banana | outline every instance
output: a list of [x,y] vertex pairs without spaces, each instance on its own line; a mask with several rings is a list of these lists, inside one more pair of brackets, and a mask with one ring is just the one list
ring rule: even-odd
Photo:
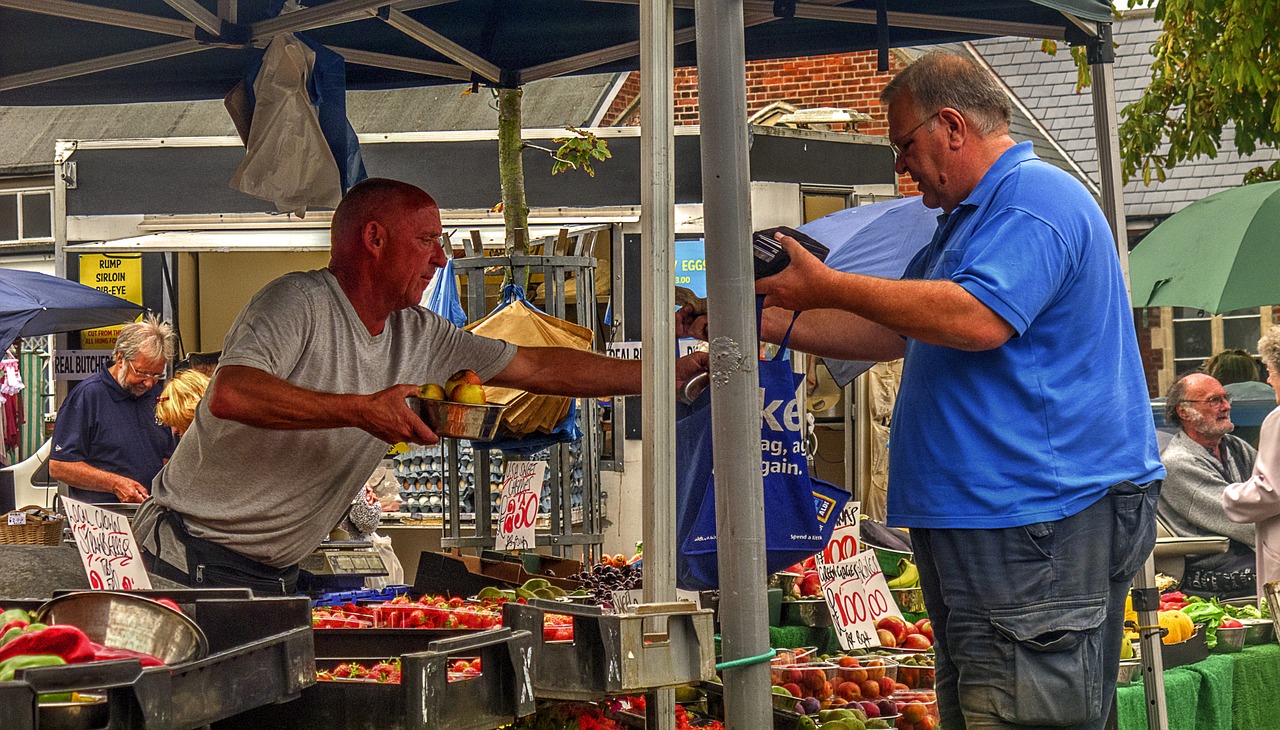
[[919,586],[919,574],[916,565],[909,560],[905,558],[899,561],[899,575],[887,581],[889,589],[899,589],[914,588]]

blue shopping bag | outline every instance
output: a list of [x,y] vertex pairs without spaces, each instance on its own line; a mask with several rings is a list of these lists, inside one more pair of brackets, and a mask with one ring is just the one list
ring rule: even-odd
[[[775,356],[758,364],[761,390],[761,440],[764,495],[767,570],[772,574],[821,551],[829,540],[849,494],[831,484],[811,478],[802,445],[801,428],[803,410],[796,391],[804,375],[792,373],[785,340]],[[687,590],[708,590],[718,588],[718,563],[715,512],[716,493],[712,468],[712,429],[709,391],[705,391],[694,404],[695,411],[677,422],[676,444],[677,498],[677,586]]]
[[461,306],[453,264],[453,258],[449,257],[444,266],[439,269],[433,277],[428,289],[426,307],[431,311],[447,319],[459,328],[466,325],[466,315]]

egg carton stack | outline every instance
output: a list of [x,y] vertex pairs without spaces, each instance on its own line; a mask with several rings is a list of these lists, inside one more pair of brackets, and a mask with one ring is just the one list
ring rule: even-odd
[[[440,445],[413,449],[394,457],[394,475],[399,483],[399,492],[404,505],[402,510],[410,514],[443,515],[448,508],[446,459]],[[474,454],[470,443],[459,441],[460,514],[470,518],[474,516],[476,479],[474,471]],[[570,457],[570,507],[579,510],[583,505],[583,462],[581,445],[576,441],[568,445]],[[502,451],[490,451],[488,478],[492,513],[496,516],[500,508],[503,472],[505,459]],[[549,514],[551,510],[551,469],[545,473],[540,496],[539,514]],[[535,461],[551,461],[551,450],[547,449],[526,458]]]
[[[437,445],[412,450],[395,456],[395,476],[400,486],[400,496],[404,503],[403,510],[411,514],[442,515],[448,508],[446,481],[447,462],[441,447]],[[468,442],[457,442],[459,450],[459,477],[461,481],[459,492],[459,511],[470,518],[474,516],[476,479],[473,463],[474,452]],[[491,492],[500,491],[503,467],[502,453],[492,452],[488,480]],[[491,499],[492,510],[495,514],[499,508],[496,501]]]

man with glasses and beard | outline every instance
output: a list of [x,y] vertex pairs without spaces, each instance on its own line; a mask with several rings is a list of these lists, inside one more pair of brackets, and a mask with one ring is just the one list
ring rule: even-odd
[[91,503],[141,503],[149,496],[151,482],[174,450],[176,442],[170,429],[156,423],[155,408],[177,340],[171,326],[150,314],[142,321],[123,326],[115,344],[112,362],[73,388],[57,412],[49,470],[51,476],[69,485],[69,497]]
[[1228,537],[1230,541],[1228,552],[1188,558],[1182,586],[1185,592],[1209,596],[1232,597],[1252,594],[1255,588],[1255,532],[1252,524],[1235,523],[1228,519],[1222,505],[1223,490],[1227,485],[1245,481],[1251,475],[1256,457],[1256,450],[1242,439],[1232,435],[1231,397],[1219,381],[1205,373],[1192,373],[1176,381],[1166,396],[1165,421],[1181,428],[1161,454],[1167,471],[1157,508],[1164,523],[1178,536]]

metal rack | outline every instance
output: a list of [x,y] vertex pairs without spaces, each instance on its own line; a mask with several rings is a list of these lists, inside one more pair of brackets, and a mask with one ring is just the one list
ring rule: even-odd
[[[460,291],[469,322],[474,322],[489,313],[485,269],[498,268],[507,269],[527,292],[532,275],[541,275],[542,309],[552,316],[570,321],[597,332],[595,290],[596,261],[594,250],[598,234],[609,229],[605,224],[561,229],[558,234],[534,241],[532,246],[550,252],[546,255],[529,254],[520,230],[513,255],[486,256],[479,230],[463,240],[464,255],[454,257],[455,274],[467,279]],[[581,432],[582,505],[578,522],[572,504],[573,462],[568,444],[551,445],[548,466],[550,489],[549,529],[536,536],[537,546],[549,546],[555,556],[569,556],[576,545],[582,547],[584,561],[598,557],[602,540],[603,519],[597,450],[601,438],[598,407],[594,399],[578,399],[578,415]],[[493,548],[494,533],[490,489],[474,489],[474,531],[465,537],[462,533],[460,448],[456,440],[442,439],[447,507],[443,514],[442,548]],[[474,474],[490,473],[491,451],[472,445]],[[566,284],[575,281],[576,295],[571,305],[566,300]]]

